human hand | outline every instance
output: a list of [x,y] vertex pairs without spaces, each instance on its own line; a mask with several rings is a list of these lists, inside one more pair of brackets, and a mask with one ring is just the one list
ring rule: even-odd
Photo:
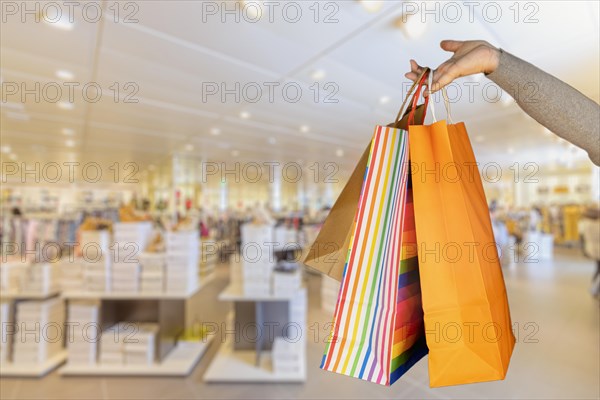
[[[441,49],[454,53],[452,57],[443,63],[434,70],[432,80],[432,88],[427,88],[424,92],[424,96],[428,96],[430,92],[436,92],[456,79],[460,77],[481,73],[491,73],[497,68],[499,61],[500,50],[485,41],[478,40],[474,41],[465,41],[445,40],[440,43]],[[424,68],[411,59],[411,72],[404,75],[409,79],[415,81]]]

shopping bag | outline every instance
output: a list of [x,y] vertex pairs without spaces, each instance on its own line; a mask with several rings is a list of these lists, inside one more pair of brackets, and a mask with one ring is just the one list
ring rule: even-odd
[[427,353],[424,334],[413,208],[408,159],[408,139],[406,130],[387,126],[377,126],[372,139],[361,191],[351,230],[348,251],[330,337],[321,365],[323,369],[384,385],[390,385]]
[[429,349],[429,377],[431,387],[504,379],[515,342],[513,334],[506,291],[484,191],[473,152],[464,123],[452,124],[447,96],[443,90],[449,123],[443,120],[427,125],[409,125],[409,143],[417,240],[419,248],[419,269],[427,344]]
[[[367,166],[370,151],[372,144],[371,142],[365,150],[346,184],[330,211],[321,228],[317,237],[304,257],[303,263],[307,266],[337,280],[341,281],[345,265],[352,232],[352,228],[355,217]],[[409,112],[413,112],[413,120],[420,123],[424,120],[426,105],[424,104],[414,107],[405,113],[402,112],[410,96],[417,87],[416,81],[408,91],[409,94],[402,105],[394,123],[389,124],[388,127],[400,128],[406,131]]]

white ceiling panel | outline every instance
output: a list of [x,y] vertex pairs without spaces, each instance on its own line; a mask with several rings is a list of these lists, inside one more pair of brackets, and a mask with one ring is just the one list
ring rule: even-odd
[[[121,3],[117,21],[108,2],[102,3],[104,17],[96,22],[85,21],[78,9],[71,30],[58,29],[56,24],[10,19],[0,27],[0,69],[5,90],[9,81],[21,84],[65,84],[56,71],[66,70],[80,86],[93,82],[103,87],[101,101],[87,102],[77,90],[73,109],[62,108],[47,99],[36,101],[29,96],[23,103],[17,96],[1,102],[1,144],[9,146],[19,160],[103,159],[107,161],[135,161],[142,166],[168,159],[169,155],[178,151],[216,161],[273,160],[333,161],[350,170],[371,136],[374,125],[392,122],[409,85],[404,75],[410,58],[434,67],[450,56],[439,48],[440,39],[486,39],[556,75],[598,102],[600,61],[597,2],[480,2],[471,21],[463,6],[461,20],[452,22],[449,7],[458,2],[380,2],[381,8],[369,13],[359,1],[299,2],[303,14],[297,23],[288,21],[277,7],[272,22],[265,13],[258,22],[234,21],[231,15],[222,23],[220,14],[203,16],[209,6],[224,7],[224,2],[148,1]],[[451,104],[454,119],[465,122],[478,157],[486,161],[525,159],[551,162],[565,152],[575,157],[582,155],[548,134],[512,102],[482,96],[489,82],[483,77],[460,79],[448,92],[454,98],[460,89],[462,96]],[[435,22],[435,12],[426,15],[427,22],[421,36],[411,38],[395,22],[411,4],[440,9],[444,17]],[[260,101],[214,95],[203,99],[203,92],[211,82],[224,87],[256,85],[264,89]],[[280,89],[285,83],[300,84],[303,96],[297,103],[285,99]],[[325,85],[337,84],[336,103],[325,103]],[[268,99],[267,82],[279,82],[273,102]],[[502,8],[502,17],[496,22],[488,21],[496,4]],[[438,118],[445,115],[438,95],[434,97]],[[123,18],[132,11],[137,22],[126,23]],[[474,82],[478,85],[469,99],[467,85]],[[321,89],[317,101],[313,99],[315,84]],[[124,103],[129,92],[138,103]],[[114,99],[115,83],[121,97]],[[230,9],[241,3],[228,2]],[[123,87],[130,81],[135,87]],[[219,135],[210,134],[217,127]]]

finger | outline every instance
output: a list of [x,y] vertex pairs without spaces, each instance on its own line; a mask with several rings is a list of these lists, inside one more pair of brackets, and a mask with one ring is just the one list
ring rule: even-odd
[[415,82],[419,75],[417,73],[413,72],[410,72],[405,74],[405,77]]
[[440,44],[440,46],[443,50],[451,52],[455,52],[463,45],[464,41],[448,40],[443,40]]
[[405,77],[413,81],[416,81],[418,77],[419,77],[423,70],[423,67],[419,66],[416,62],[415,60],[411,59],[410,62],[411,67],[411,71],[405,74]]
[[423,69],[424,68],[417,64],[415,60],[411,59],[410,62],[411,67],[411,71],[418,74],[422,73]]
[[451,83],[454,80],[462,76],[459,72],[459,68],[454,63],[447,67],[442,73],[437,76],[434,73],[434,81],[432,85],[431,92],[434,93],[439,90]]
[[438,81],[440,77],[440,76],[444,75],[450,66],[454,64],[454,60],[450,59],[445,62],[439,65],[436,69],[432,71],[433,75],[431,88],[427,87],[423,94],[426,98],[430,94],[436,91],[432,89],[435,87],[434,83]]

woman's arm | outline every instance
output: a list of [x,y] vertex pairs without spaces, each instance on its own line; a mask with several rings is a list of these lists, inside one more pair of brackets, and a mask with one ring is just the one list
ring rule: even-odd
[[[444,41],[440,44],[443,49],[454,53],[452,58],[440,65],[433,75],[432,93],[460,77],[482,72],[513,97],[519,106],[534,119],[554,133],[586,151],[594,164],[600,165],[600,106],[577,90],[533,65],[483,41]],[[405,75],[411,79],[415,78],[421,68],[411,59],[411,72]]]

